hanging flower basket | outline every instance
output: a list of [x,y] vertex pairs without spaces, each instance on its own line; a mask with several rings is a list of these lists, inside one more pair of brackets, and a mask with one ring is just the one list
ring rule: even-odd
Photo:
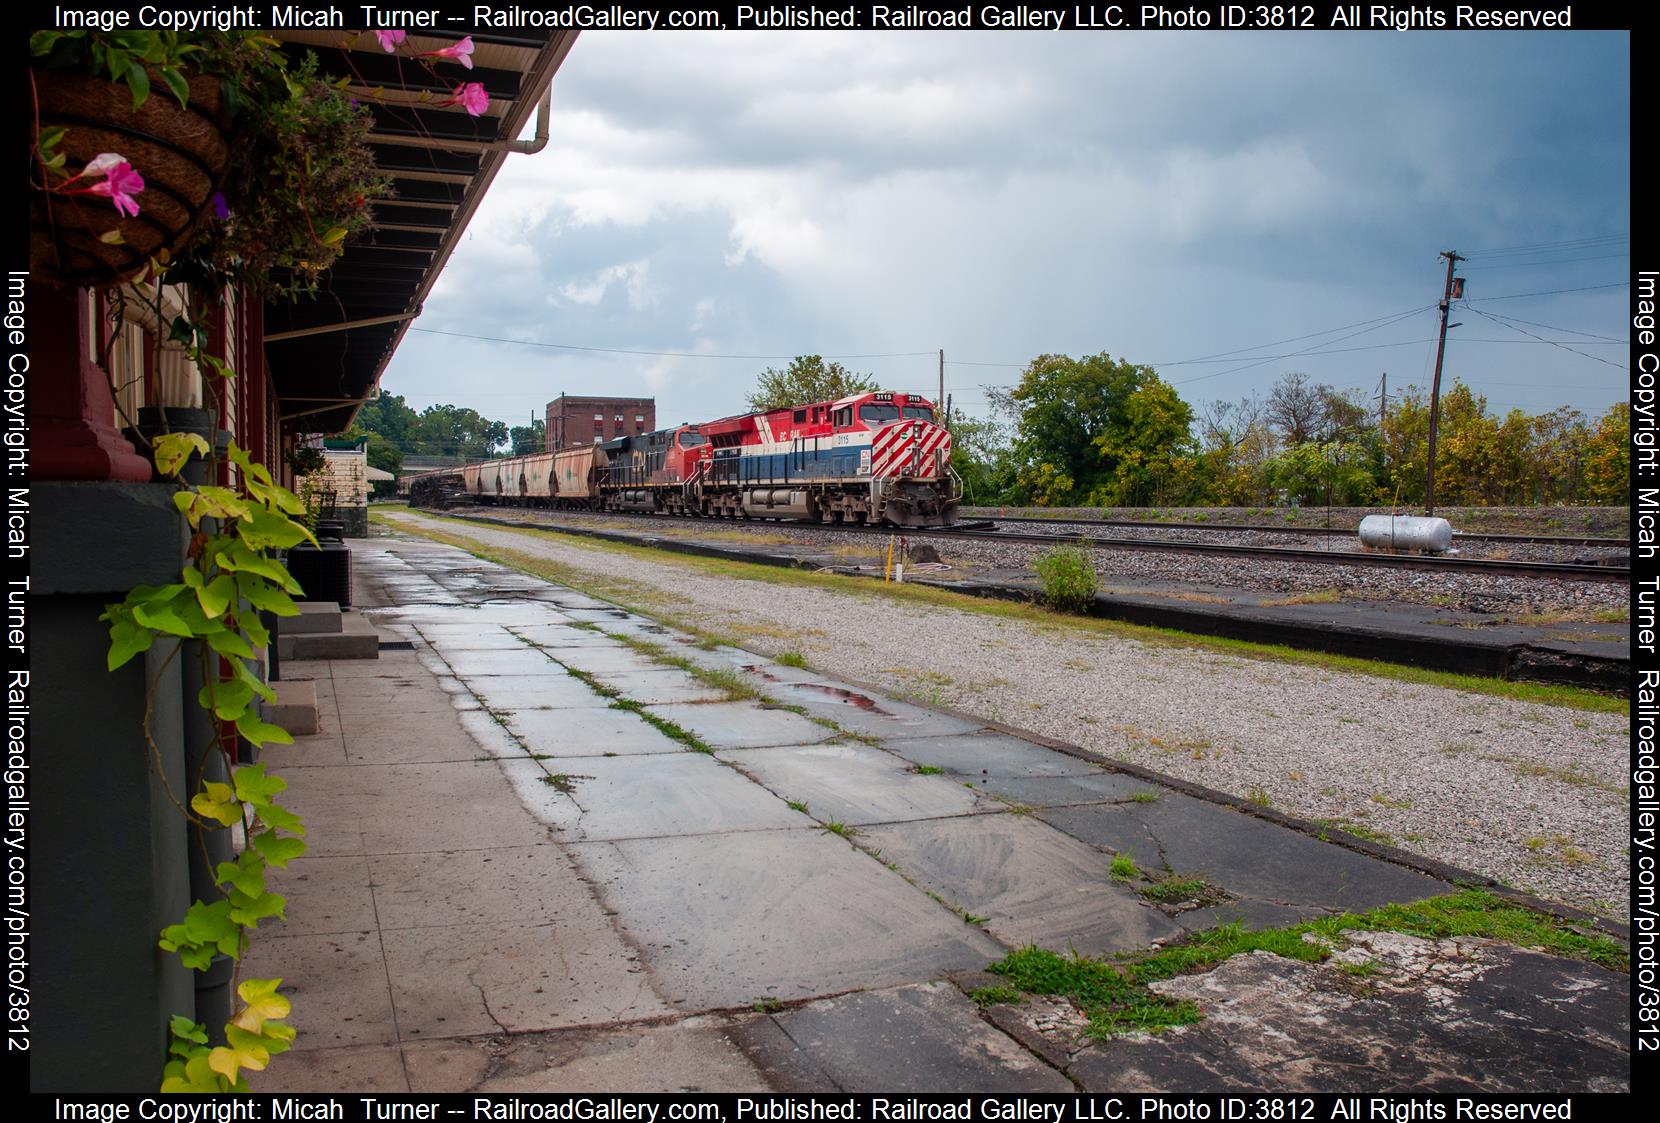
[[72,176],[101,153],[119,153],[143,175],[143,205],[136,216],[126,216],[105,197],[31,191],[30,204],[31,270],[70,285],[101,288],[128,280],[159,252],[176,253],[213,215],[212,201],[230,157],[229,121],[222,110],[220,81],[207,75],[190,78],[187,107],[164,92],[149,97],[134,111],[131,90],[102,77],[37,67],[31,69],[41,132],[55,127],[65,130],[58,150],[66,156],[65,169]]

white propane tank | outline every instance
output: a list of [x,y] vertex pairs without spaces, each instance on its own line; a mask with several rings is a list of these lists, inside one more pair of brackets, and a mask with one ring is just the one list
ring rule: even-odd
[[1358,532],[1363,545],[1375,549],[1419,551],[1429,553],[1444,553],[1451,548],[1452,529],[1448,521],[1437,517],[1370,515],[1361,520]]

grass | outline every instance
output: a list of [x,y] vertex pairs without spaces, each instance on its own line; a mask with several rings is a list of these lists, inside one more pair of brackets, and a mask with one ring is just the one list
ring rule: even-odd
[[[1199,1021],[1203,1014],[1192,1003],[1174,1001],[1150,991],[1149,983],[1209,969],[1238,954],[1261,951],[1312,964],[1326,960],[1347,930],[1399,932],[1423,938],[1482,937],[1594,963],[1615,971],[1629,971],[1629,950],[1607,937],[1579,932],[1562,922],[1479,891],[1468,891],[1406,904],[1391,904],[1360,914],[1346,914],[1287,927],[1252,931],[1235,924],[1208,930],[1176,945],[1108,958],[1069,957],[1035,947],[1020,948],[987,969],[1007,980],[980,1004],[1013,1001],[1007,992],[1070,997],[1088,1019],[1088,1035],[1102,1039],[1126,1032],[1154,1032]],[[1380,969],[1374,963],[1338,965],[1348,976],[1365,977]]]
[[978,987],[968,995],[980,1008],[998,1004],[1014,1004],[1024,1001],[1025,995],[1015,987],[1007,986]]
[[[1156,647],[1187,648],[1276,663],[1314,667],[1582,711],[1628,714],[1629,700],[1576,688],[1483,678],[1347,656],[1182,632],[1091,617],[1069,616],[1027,603],[984,599],[917,584],[885,584],[840,574],[823,574],[728,560],[666,553],[650,548],[562,535],[561,545],[596,557],[623,556],[728,580],[753,581],[776,586],[828,590],[858,598],[956,610],[1004,620],[1044,625],[1062,632],[1131,639]],[[673,613],[687,603],[681,598],[667,598],[650,584],[624,580],[531,555],[519,550],[489,546],[431,525],[470,529],[464,519],[376,511],[372,517],[385,524],[466,550],[475,556],[563,584],[593,596],[627,603],[638,611],[701,638],[724,642]],[[491,527],[490,531],[543,541],[556,532],[526,528]]]
[[792,810],[805,814],[810,814],[808,802],[796,800],[787,801],[787,806]]
[[1119,854],[1113,858],[1109,868],[1110,876],[1117,881],[1128,881],[1133,880],[1139,876],[1140,872],[1133,860],[1126,855]]
[[945,773],[945,769],[939,766],[925,765],[912,765],[909,771],[918,775],[941,775]]
[[829,820],[821,825],[821,829],[850,841],[856,834],[856,829],[843,822],[836,820]]
[[1129,796],[1130,801],[1136,803],[1149,803],[1156,802],[1160,798],[1157,793],[1150,791],[1137,791]]
[[776,656],[775,660],[778,664],[798,669],[806,669],[808,665],[804,656],[798,652],[790,651]]
[[1169,903],[1205,897],[1215,891],[1214,887],[1203,877],[1195,876],[1183,877],[1171,876],[1141,889],[1142,895],[1150,900],[1161,903]]

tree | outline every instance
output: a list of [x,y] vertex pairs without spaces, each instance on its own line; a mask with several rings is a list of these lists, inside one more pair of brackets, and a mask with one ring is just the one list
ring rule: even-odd
[[405,403],[402,395],[383,393],[365,402],[355,418],[354,429],[367,433],[377,434],[393,446],[408,452],[408,443],[420,417]]
[[1001,503],[1013,481],[1014,467],[1010,460],[1009,434],[1006,427],[994,418],[976,419],[959,409],[953,412],[950,427],[952,442],[951,465],[963,482],[965,502],[975,506]]
[[1114,360],[1105,352],[1076,360],[1064,355],[1041,355],[1029,363],[1018,385],[1009,391],[991,391],[993,407],[1013,422],[1015,433],[1013,456],[1019,468],[1016,500],[1036,496],[1038,488],[1050,502],[1059,504],[1092,492],[1112,475],[1116,463],[1106,458],[1097,442],[1116,425],[1124,426],[1128,399],[1146,384],[1159,381],[1152,368]]
[[1124,407],[1094,443],[1111,474],[1105,484],[1091,495],[1091,502],[1106,505],[1130,505],[1186,500],[1186,494],[1172,494],[1171,489],[1186,492],[1196,450],[1191,434],[1192,411],[1171,386],[1153,375],[1125,399]]
[[431,406],[422,411],[414,428],[407,451],[416,455],[461,457],[467,460],[481,460],[490,457],[495,449],[507,443],[509,434],[505,423],[484,418],[473,409],[444,404]]
[[546,447],[545,434],[546,424],[544,419],[532,419],[532,424],[528,426],[513,426],[510,431],[512,455],[517,456],[529,455],[544,452]]
[[761,375],[755,392],[747,397],[750,408],[756,411],[777,409],[834,400],[879,389],[881,385],[868,375],[851,372],[837,362],[827,362],[819,355],[805,355],[796,357],[784,371],[769,368]]
[[1307,374],[1300,372],[1287,372],[1275,385],[1269,396],[1265,411],[1267,419],[1280,433],[1287,445],[1296,446],[1317,439],[1325,417],[1325,408],[1322,390],[1329,392],[1329,388],[1313,384]]
[[1584,469],[1585,497],[1588,502],[1599,505],[1623,506],[1630,503],[1630,461],[1631,439],[1630,405],[1625,402],[1616,402],[1599,421],[1596,429],[1586,443]]

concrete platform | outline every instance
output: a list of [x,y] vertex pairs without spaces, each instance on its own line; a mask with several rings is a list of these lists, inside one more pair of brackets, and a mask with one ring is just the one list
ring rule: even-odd
[[[290,782],[283,801],[306,819],[310,851],[271,878],[288,899],[287,921],[266,927],[245,961],[246,974],[280,977],[295,1001],[296,1050],[250,1080],[260,1090],[820,1090],[1037,1092],[1075,1088],[1412,1087],[1525,1090],[1622,1087],[1626,977],[1512,948],[1365,946],[1386,968],[1376,994],[1362,994],[1339,967],[1248,957],[1159,985],[1201,1004],[1207,1020],[1155,1038],[1090,1042],[1054,998],[979,1008],[960,988],[1013,949],[1031,944],[1082,954],[1137,949],[1225,921],[1272,924],[1450,891],[1452,884],[1163,783],[728,649],[707,651],[639,617],[427,542],[354,543],[358,603],[377,624],[415,644],[375,662],[296,662],[290,669],[315,684],[319,730],[263,757]],[[655,702],[670,692],[724,692],[568,618],[573,612],[604,616],[602,628],[642,629],[699,668],[735,672],[776,700]],[[1127,856],[1149,876],[1202,875],[1216,890],[1202,903],[1150,903],[1143,878],[1115,879],[1111,862]],[[620,697],[598,693],[559,662],[562,654]],[[399,601],[430,576],[425,602]],[[713,753],[668,735],[686,729]]]

